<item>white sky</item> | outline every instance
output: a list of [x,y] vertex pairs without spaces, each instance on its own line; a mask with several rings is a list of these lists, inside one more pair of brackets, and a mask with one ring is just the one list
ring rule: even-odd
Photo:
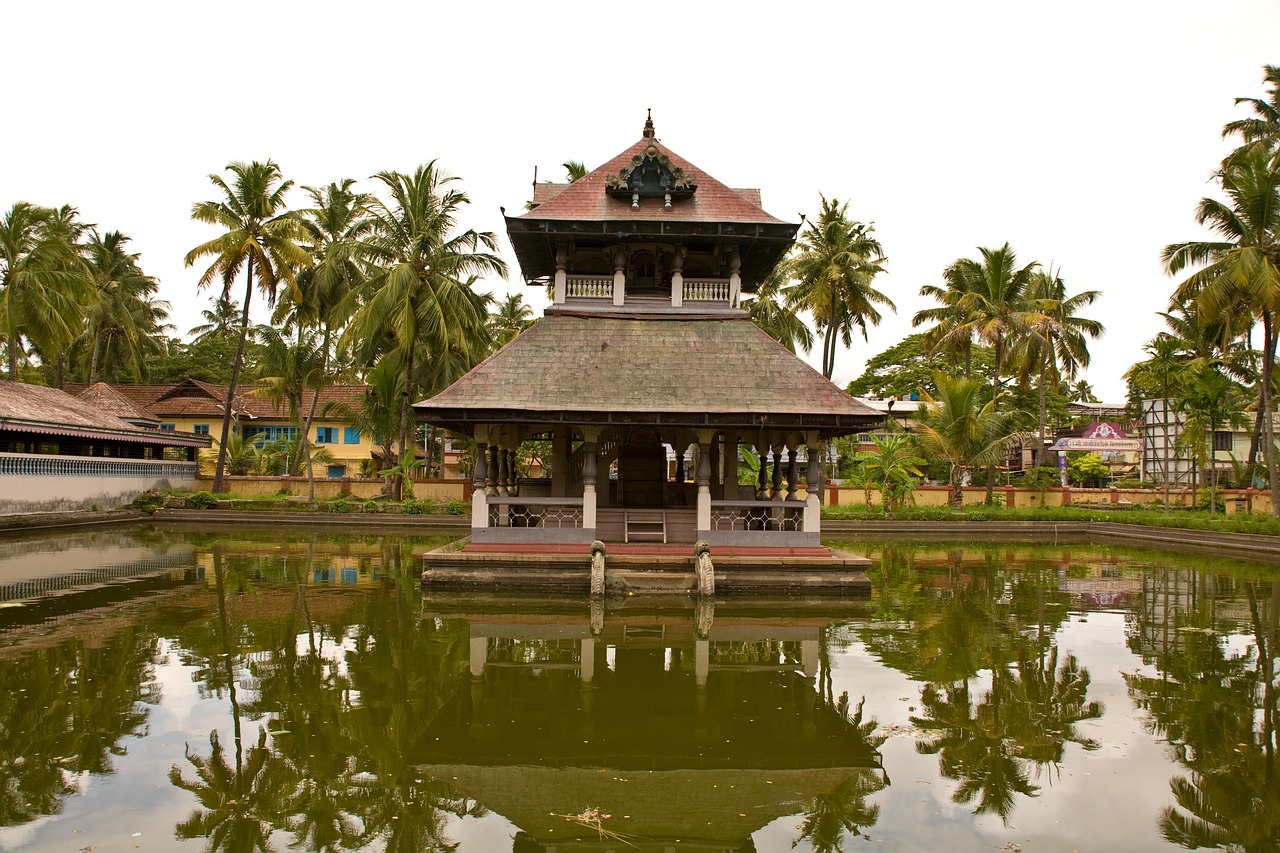
[[[1108,326],[1086,377],[1105,400],[1124,399],[1123,373],[1155,332],[1173,282],[1160,271],[1159,252],[1166,243],[1203,236],[1191,215],[1227,145],[1219,138],[1222,124],[1243,114],[1232,98],[1262,96],[1261,65],[1280,62],[1280,6],[1276,0],[1138,3],[650,3],[626,6],[595,3],[260,3],[7,3],[1,39],[9,94],[0,125],[0,208],[19,200],[78,206],[85,220],[129,234],[147,272],[159,278],[179,333],[197,324],[211,294],[196,294],[197,269],[184,269],[183,255],[214,232],[188,219],[192,202],[217,197],[206,176],[232,160],[273,159],[300,185],[366,177],[382,169],[408,171],[431,158],[462,179],[473,201],[465,225],[499,233],[514,274],[490,285],[498,294],[521,287],[498,207],[519,211],[533,175],[560,180],[566,158],[597,166],[638,139],[648,106],[664,144],[730,186],[761,187],[766,210],[790,222],[817,209],[819,192],[849,201],[853,217],[874,222],[890,262],[878,284],[899,310],[838,359],[836,381],[842,385],[859,374],[864,360],[910,333],[910,316],[930,304],[917,295],[951,260],[1009,241],[1022,259],[1059,265],[1070,291],[1102,290],[1091,315]],[[544,305],[540,288],[523,288],[528,303]]]

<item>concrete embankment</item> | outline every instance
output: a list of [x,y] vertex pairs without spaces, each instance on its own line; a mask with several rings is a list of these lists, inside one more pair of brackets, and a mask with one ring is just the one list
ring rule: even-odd
[[852,521],[829,520],[823,523],[823,540],[862,539],[909,541],[975,540],[1044,543],[1042,544],[1106,543],[1217,555],[1238,559],[1280,562],[1280,537],[1256,534],[1221,532],[1107,522],[989,521]]

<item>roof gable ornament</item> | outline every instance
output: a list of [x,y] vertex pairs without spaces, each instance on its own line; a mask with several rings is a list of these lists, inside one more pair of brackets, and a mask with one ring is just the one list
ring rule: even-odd
[[689,198],[696,192],[697,185],[692,176],[686,176],[681,168],[673,166],[669,157],[654,144],[654,129],[650,113],[644,128],[644,138],[651,140],[642,153],[633,156],[630,164],[622,168],[618,174],[607,176],[605,191],[612,197],[622,199],[630,198],[632,209],[638,209],[640,198],[663,198],[665,209],[671,210],[673,200]]

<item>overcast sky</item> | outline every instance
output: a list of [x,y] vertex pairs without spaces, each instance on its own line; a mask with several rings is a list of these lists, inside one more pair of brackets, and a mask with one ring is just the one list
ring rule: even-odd
[[1103,3],[579,3],[152,3],[7,3],[2,38],[9,95],[0,124],[0,208],[19,200],[78,207],[86,221],[129,234],[147,272],[159,278],[179,333],[197,324],[212,295],[195,291],[200,270],[183,268],[183,255],[215,232],[188,219],[192,202],[217,197],[206,176],[233,160],[272,159],[300,186],[353,177],[372,190],[368,176],[382,169],[407,171],[432,158],[461,179],[473,201],[464,225],[500,233],[512,280],[485,283],[499,295],[518,288],[540,311],[543,291],[522,286],[498,208],[518,211],[528,198],[535,165],[542,179],[561,179],[566,158],[596,166],[638,140],[648,107],[666,146],[732,187],[760,187],[767,211],[790,222],[817,210],[819,193],[850,202],[850,215],[874,223],[889,260],[877,285],[899,309],[837,360],[838,385],[859,375],[864,360],[909,334],[921,284],[936,284],[948,262],[1009,241],[1021,259],[1059,266],[1070,292],[1094,288],[1104,293],[1090,315],[1107,325],[1086,377],[1105,400],[1124,399],[1123,373],[1156,331],[1173,282],[1160,271],[1159,252],[1166,243],[1203,236],[1191,215],[1227,145],[1220,137],[1222,124],[1243,114],[1232,98],[1263,95],[1261,65],[1280,63],[1280,4],[1274,1]]

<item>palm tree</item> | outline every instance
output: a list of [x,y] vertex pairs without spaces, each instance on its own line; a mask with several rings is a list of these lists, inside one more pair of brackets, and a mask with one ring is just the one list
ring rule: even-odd
[[87,310],[85,337],[90,353],[87,375],[89,384],[98,382],[105,355],[109,379],[114,382],[118,366],[128,366],[136,377],[146,376],[146,357],[161,352],[160,337],[168,326],[164,322],[168,316],[169,302],[155,299],[158,282],[144,273],[138,264],[138,253],[127,253],[128,236],[113,230],[101,236],[94,232],[85,246],[88,269],[95,287],[95,295]]
[[924,476],[919,468],[926,460],[916,455],[913,440],[907,435],[888,435],[883,437],[872,434],[875,450],[859,452],[856,457],[862,469],[879,483],[883,511],[887,514],[891,504],[898,504],[906,497],[911,497],[915,484],[914,478]]
[[250,305],[255,283],[273,307],[280,283],[295,284],[295,270],[311,266],[311,257],[296,241],[302,236],[298,220],[286,210],[285,195],[293,185],[293,181],[283,180],[279,167],[272,161],[232,162],[225,168],[233,174],[230,186],[220,175],[210,174],[209,179],[222,194],[222,199],[195,203],[192,209],[192,219],[224,229],[221,235],[192,249],[184,259],[188,268],[201,258],[212,257],[213,261],[199,280],[198,287],[202,289],[216,280],[221,281],[221,299],[227,299],[234,280],[243,268],[245,274],[245,288],[237,349],[228,386],[213,486],[215,492],[224,491],[225,451],[232,413],[232,404],[243,363],[244,347],[249,325]]
[[212,309],[206,308],[200,312],[206,322],[191,328],[188,332],[197,344],[206,340],[233,336],[236,332],[241,313],[238,303],[227,295],[220,295],[212,304]]
[[1239,134],[1243,139],[1246,145],[1229,156],[1230,160],[1253,149],[1274,150],[1280,143],[1280,66],[1267,65],[1262,68],[1264,72],[1263,85],[1269,87],[1266,99],[1254,98],[1235,98],[1235,105],[1246,104],[1253,108],[1253,117],[1234,120],[1224,126],[1222,134],[1223,138]]
[[1275,316],[1280,304],[1280,166],[1265,149],[1243,150],[1224,164],[1216,177],[1230,201],[1203,198],[1196,209],[1195,219],[1223,238],[1216,241],[1189,241],[1166,246],[1161,257],[1170,276],[1192,267],[1200,268],[1178,285],[1174,298],[1187,303],[1194,300],[1200,317],[1210,322],[1239,310],[1241,295],[1246,295],[1249,315],[1261,318],[1263,329],[1262,367],[1259,384],[1259,407],[1264,414],[1263,449],[1270,484],[1273,516],[1280,517],[1280,481],[1277,477],[1272,396],[1271,391],[1276,349]]
[[1094,403],[1099,402],[1090,383],[1083,379],[1080,379],[1070,385],[1069,398],[1071,402]]
[[395,444],[400,418],[400,395],[403,382],[401,361],[393,353],[382,357],[365,375],[366,386],[364,395],[358,405],[353,406],[343,401],[334,401],[325,407],[325,415],[330,416],[335,413],[345,421],[358,429],[376,445],[380,446],[384,466],[390,468],[397,463]]
[[1075,380],[1079,370],[1089,366],[1089,354],[1086,338],[1097,338],[1106,330],[1100,322],[1078,316],[1077,310],[1093,303],[1101,293],[1091,289],[1068,298],[1063,280],[1058,272],[1034,272],[1026,295],[1037,315],[1031,322],[1028,332],[1022,343],[1021,371],[1024,379],[1033,372],[1038,373],[1039,411],[1039,439],[1034,456],[1038,466],[1044,451],[1047,414],[1046,392],[1050,381],[1055,387],[1065,380]]
[[567,182],[572,183],[584,177],[589,173],[583,161],[568,160],[562,164],[566,172]]
[[1171,450],[1172,412],[1175,398],[1179,393],[1184,379],[1188,359],[1183,350],[1179,339],[1167,333],[1160,333],[1143,347],[1149,358],[1130,367],[1125,376],[1132,388],[1141,392],[1143,396],[1157,396],[1162,401],[1165,423],[1163,428],[1164,436],[1164,507],[1169,507],[1170,474],[1168,467],[1172,460]]
[[1200,364],[1191,375],[1182,396],[1182,405],[1187,414],[1180,438],[1190,444],[1196,456],[1203,460],[1203,465],[1209,467],[1210,481],[1210,512],[1216,512],[1217,471],[1214,454],[1215,434],[1219,425],[1238,427],[1245,423],[1239,398],[1240,389],[1212,363]]
[[[254,334],[265,347],[254,369],[255,378],[262,382],[266,396],[278,405],[282,403],[287,405],[289,416],[298,426],[299,450],[297,457],[286,466],[286,474],[295,474],[308,449],[308,426],[303,415],[303,396],[309,388],[317,395],[325,380],[322,346],[314,333],[298,327],[292,340],[281,330],[268,326],[257,326]],[[313,492],[312,467],[308,465],[308,480]]]
[[962,468],[993,465],[1000,460],[1007,448],[1019,440],[1018,414],[997,412],[995,400],[983,402],[983,383],[976,380],[949,377],[940,372],[935,374],[937,398],[924,394],[925,414],[916,436],[925,454],[949,462],[951,467],[950,479],[951,503],[957,510],[963,507]]
[[351,331],[357,338],[372,342],[388,341],[405,364],[399,435],[400,456],[411,453],[409,435],[410,407],[417,385],[423,352],[433,355],[455,348],[478,353],[477,342],[483,339],[485,314],[482,298],[469,286],[477,274],[494,273],[506,277],[506,264],[497,254],[497,240],[491,232],[464,231],[456,234],[458,213],[470,201],[464,192],[451,186],[457,179],[440,171],[432,160],[410,175],[384,171],[375,176],[390,191],[391,205],[376,199],[370,203],[373,223],[370,235],[361,242],[361,252],[375,266],[364,288],[365,300],[352,320]]
[[873,236],[874,226],[850,220],[847,214],[847,204],[841,205],[838,200],[821,197],[821,211],[817,222],[811,222],[798,241],[796,254],[788,261],[789,271],[798,283],[787,291],[791,308],[809,311],[824,339],[822,366],[824,376],[830,380],[834,372],[837,340],[847,348],[852,345],[852,331],[857,326],[866,341],[868,324],[878,325],[882,317],[876,306],[885,306],[896,311],[893,301],[872,286],[875,276],[883,271],[884,254],[881,245]]
[[[321,330],[322,374],[329,376],[334,336],[340,332],[350,319],[353,306],[350,296],[359,289],[365,278],[365,272],[359,258],[359,241],[368,234],[372,225],[368,206],[372,196],[354,191],[354,179],[346,179],[323,188],[303,187],[314,206],[297,212],[304,232],[303,246],[312,257],[313,266],[301,271],[297,278],[296,299],[287,291],[276,312],[277,321],[286,319],[302,328]],[[300,423],[301,434],[307,435],[315,416],[320,387],[316,384],[306,414]],[[306,445],[305,441],[299,443],[295,468],[301,464]]]
[[913,327],[932,324],[924,333],[923,343],[930,354],[945,353],[954,365],[963,357],[965,378],[972,378],[972,353],[974,332],[970,320],[962,305],[962,301],[975,282],[963,274],[958,262],[950,265],[943,272],[944,286],[925,285],[920,288],[920,295],[932,298],[940,304],[936,307],[919,310],[913,317],[912,323]]
[[784,260],[759,285],[754,295],[743,300],[742,307],[747,310],[753,322],[768,335],[776,340],[794,354],[798,347],[808,353],[814,343],[813,332],[801,316],[789,303],[786,292],[789,276],[789,266]]
[[493,345],[495,349],[502,347],[530,325],[534,320],[532,309],[525,303],[520,293],[508,293],[498,305],[497,310],[489,314],[488,327],[493,339]]
[[16,382],[19,358],[24,351],[24,340],[49,353],[61,353],[79,333],[85,305],[90,299],[91,285],[73,238],[74,208],[64,208],[58,211],[18,201],[0,220],[0,337],[7,348],[9,380]]

